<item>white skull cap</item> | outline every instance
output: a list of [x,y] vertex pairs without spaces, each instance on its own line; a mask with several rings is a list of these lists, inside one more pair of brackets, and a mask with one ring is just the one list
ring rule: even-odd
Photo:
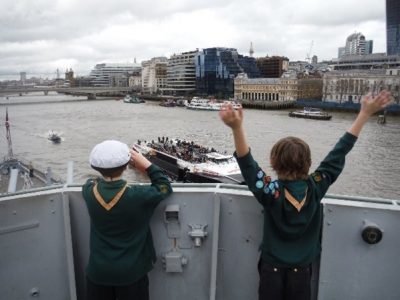
[[119,167],[124,165],[129,162],[131,156],[130,155],[129,147],[125,144],[121,142],[114,140],[107,140],[98,144],[92,149],[89,160],[91,166],[93,167],[102,168],[106,169]]

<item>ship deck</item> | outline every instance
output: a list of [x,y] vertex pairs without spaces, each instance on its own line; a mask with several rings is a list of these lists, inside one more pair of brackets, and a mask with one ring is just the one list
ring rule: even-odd
[[[259,255],[258,249],[262,236],[263,210],[245,186],[218,184],[173,184],[174,194],[159,205],[155,212],[151,224],[158,259],[149,275],[151,300],[187,299],[230,300],[257,299],[258,274],[256,266]],[[89,217],[81,193],[81,185],[58,185],[46,189],[21,192],[10,195],[0,195],[0,254],[0,294],[2,299],[26,299],[36,297],[43,299],[85,299],[85,277],[84,272],[89,253]],[[366,198],[332,195],[328,195],[323,200],[324,217],[322,235],[322,253],[320,259],[313,266],[312,288],[313,294],[312,299],[354,299],[373,300],[378,299],[395,300],[400,294],[397,275],[400,265],[398,258],[400,221],[400,200]],[[379,232],[383,234],[381,241],[376,238]]]

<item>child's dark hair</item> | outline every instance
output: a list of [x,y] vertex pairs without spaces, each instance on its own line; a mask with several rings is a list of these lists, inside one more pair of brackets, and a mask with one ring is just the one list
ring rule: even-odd
[[307,143],[300,139],[295,137],[287,137],[280,140],[275,144],[271,150],[270,159],[272,168],[276,171],[279,179],[286,180],[293,180],[306,179],[308,176],[309,169],[311,165],[311,152],[309,147]]
[[121,175],[125,169],[128,164],[129,163],[127,163],[123,165],[118,167],[112,168],[102,168],[91,166],[92,168],[101,173],[103,177],[107,177],[114,178],[121,176]]

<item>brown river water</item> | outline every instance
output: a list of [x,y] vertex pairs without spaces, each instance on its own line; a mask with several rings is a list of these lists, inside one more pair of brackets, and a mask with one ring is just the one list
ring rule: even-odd
[[[159,135],[190,140],[202,145],[233,153],[234,147],[231,132],[219,119],[217,112],[188,110],[180,107],[169,108],[159,106],[157,102],[148,102],[141,104],[129,104],[114,100],[81,101],[86,98],[62,95],[37,93],[19,96],[0,97],[0,119],[5,120],[6,103],[8,105],[14,155],[32,163],[37,169],[44,170],[49,166],[55,174],[65,180],[68,161],[74,161],[74,182],[82,183],[90,176],[97,173],[90,168],[88,161],[89,153],[94,145],[106,139],[117,139],[130,145],[139,140],[156,140]],[[377,116],[373,116],[365,127],[354,148],[347,157],[345,169],[337,181],[330,189],[328,193],[345,195],[400,199],[400,117],[388,116],[386,125],[377,124]],[[282,137],[291,135],[301,137],[310,145],[312,153],[312,169],[316,168],[321,161],[355,119],[355,113],[333,112],[332,121],[320,121],[292,118],[288,117],[288,110],[267,111],[245,109],[244,114],[244,126],[254,157],[267,172],[272,172],[268,163],[269,152],[275,142]],[[131,181],[147,182],[146,177],[129,169],[124,176]],[[7,153],[5,126],[0,132],[0,157],[4,157]],[[47,134],[50,129],[62,134],[61,144],[54,144],[47,140]]]

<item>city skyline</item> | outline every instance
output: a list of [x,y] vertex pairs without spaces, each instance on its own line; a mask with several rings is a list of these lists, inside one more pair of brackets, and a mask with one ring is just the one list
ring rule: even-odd
[[67,68],[72,68],[77,75],[88,75],[95,64],[105,62],[133,62],[135,57],[138,62],[159,56],[169,56],[177,53],[211,47],[229,47],[236,48],[240,54],[247,55],[252,41],[256,57],[278,55],[285,56],[292,60],[304,60],[313,44],[311,55],[317,55],[320,60],[328,60],[337,57],[337,50],[351,33],[361,32],[369,39],[374,40],[374,52],[386,52],[385,1],[376,1],[367,5],[361,0],[338,0],[333,3],[322,3],[316,0],[282,1],[259,0],[248,2],[237,0],[222,0],[197,2],[174,0],[169,2],[168,7],[160,0],[149,2],[142,0],[135,1],[121,0],[106,3],[90,0],[83,3],[75,0],[57,1],[40,0],[35,2],[23,1],[4,3],[0,13],[2,26],[0,30],[0,75],[17,74],[23,70],[30,76],[34,74],[55,74],[57,68],[62,75]]

